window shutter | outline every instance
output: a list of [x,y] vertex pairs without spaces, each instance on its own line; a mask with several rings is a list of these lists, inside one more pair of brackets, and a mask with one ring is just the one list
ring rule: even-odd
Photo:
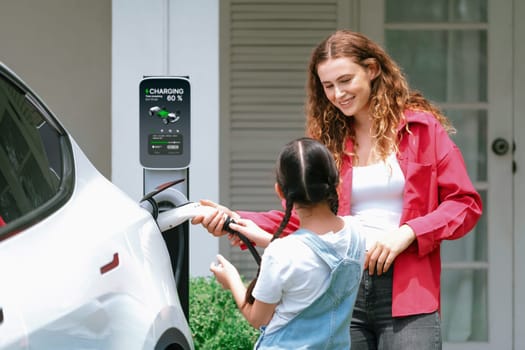
[[[304,135],[305,118],[304,111],[306,72],[310,54],[315,45],[337,28],[349,27],[352,1],[327,1],[289,0],[285,1],[221,0],[221,35],[220,39],[221,75],[221,97],[220,180],[221,202],[235,210],[265,211],[272,209],[282,209],[274,190],[274,167],[276,158],[283,145],[290,140]],[[225,238],[221,240],[221,252],[230,258],[244,276],[253,277],[257,268],[249,253],[230,246]]]

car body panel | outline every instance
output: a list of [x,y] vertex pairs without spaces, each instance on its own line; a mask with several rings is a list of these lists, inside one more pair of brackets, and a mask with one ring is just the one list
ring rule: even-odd
[[[74,140],[70,138],[75,166],[75,181],[73,193],[64,205],[36,223],[0,242],[0,306],[3,316],[0,326],[0,349],[152,349],[157,346],[162,336],[174,330],[185,349],[193,349],[189,327],[178,298],[174,277],[167,248],[157,224],[150,214],[100,174],[87,158]],[[168,345],[170,340],[162,339]]]

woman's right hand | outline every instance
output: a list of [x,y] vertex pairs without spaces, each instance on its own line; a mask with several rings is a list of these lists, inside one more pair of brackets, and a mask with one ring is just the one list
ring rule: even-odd
[[192,224],[201,224],[208,232],[217,237],[220,237],[229,233],[223,229],[225,221],[228,216],[235,220],[239,220],[240,216],[226,207],[209,200],[200,200],[201,205],[215,208],[216,210],[205,216],[200,215],[193,218],[191,221]]

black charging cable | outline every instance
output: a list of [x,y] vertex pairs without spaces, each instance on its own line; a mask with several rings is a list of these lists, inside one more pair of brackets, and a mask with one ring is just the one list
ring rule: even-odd
[[239,238],[247,247],[250,251],[257,264],[260,265],[261,261],[261,257],[260,255],[251,241],[244,235],[239,232],[234,230],[229,227],[230,223],[236,223],[234,219],[233,219],[229,216],[228,215],[223,226],[223,230],[224,230],[239,237]]

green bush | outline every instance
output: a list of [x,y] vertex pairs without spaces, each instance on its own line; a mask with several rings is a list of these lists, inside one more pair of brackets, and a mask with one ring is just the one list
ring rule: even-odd
[[230,291],[224,290],[214,277],[194,277],[190,278],[189,313],[189,323],[195,346],[195,350],[217,350],[221,349],[236,350],[252,350],[255,342],[259,335],[259,331],[253,328],[244,318],[238,309]]

